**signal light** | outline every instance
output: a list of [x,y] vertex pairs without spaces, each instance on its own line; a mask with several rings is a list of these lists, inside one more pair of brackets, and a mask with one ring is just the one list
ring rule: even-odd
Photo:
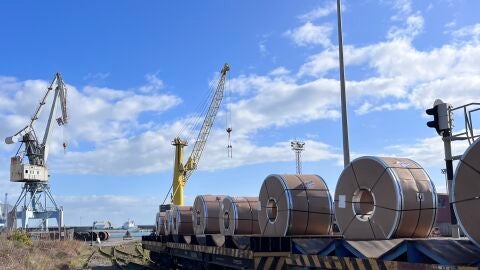
[[426,114],[428,115],[432,115],[433,116],[433,120],[427,122],[427,126],[431,128],[435,128],[438,134],[442,135],[443,131],[448,130],[450,130],[452,126],[451,115],[450,108],[451,110],[451,105],[443,102],[440,100],[436,100],[433,107],[426,110]]
[[440,134],[438,119],[438,105],[426,110],[426,114],[428,115],[432,115],[434,119],[433,121],[429,121],[427,122],[427,126],[431,128],[435,128],[438,134],[439,132]]

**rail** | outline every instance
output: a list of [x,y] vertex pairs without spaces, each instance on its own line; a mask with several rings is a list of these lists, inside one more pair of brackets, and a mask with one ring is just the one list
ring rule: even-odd
[[88,258],[84,265],[84,268],[89,268],[91,261],[95,254],[99,254],[111,260],[113,264],[117,267],[121,269],[131,269],[131,267],[139,267],[139,269],[157,269],[149,265],[154,262],[147,257],[141,248],[137,245],[134,250],[134,252],[139,254],[133,254],[127,251],[123,250],[116,246],[106,247],[99,247],[93,251],[91,255]]

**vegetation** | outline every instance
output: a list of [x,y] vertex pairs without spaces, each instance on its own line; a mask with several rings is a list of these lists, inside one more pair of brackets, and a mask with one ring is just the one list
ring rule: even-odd
[[93,250],[82,242],[70,240],[64,241],[32,241],[27,233],[22,231],[15,231],[7,235],[5,234],[0,235],[0,269],[36,269],[40,270],[47,269],[69,269],[76,268],[83,263],[84,258],[88,257]]
[[31,239],[27,232],[20,230],[15,230],[14,232],[9,235],[8,235],[7,239],[13,241],[15,245],[22,247],[31,247],[32,245],[33,244]]

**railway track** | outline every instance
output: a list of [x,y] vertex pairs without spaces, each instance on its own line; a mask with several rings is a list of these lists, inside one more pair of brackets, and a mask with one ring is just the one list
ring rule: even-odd
[[131,269],[156,269],[148,265],[146,265],[142,262],[148,261],[150,264],[152,261],[146,259],[142,251],[136,245],[135,249],[135,253],[139,254],[133,254],[124,250],[123,250],[118,247],[114,246],[112,247],[100,247],[93,252],[89,257],[85,265],[84,264],[85,268],[89,268],[90,263],[95,254],[97,253],[111,260],[115,266],[122,270]]
[[97,250],[94,250],[83,265],[82,268],[84,269],[88,269],[91,261],[93,257],[97,252]]

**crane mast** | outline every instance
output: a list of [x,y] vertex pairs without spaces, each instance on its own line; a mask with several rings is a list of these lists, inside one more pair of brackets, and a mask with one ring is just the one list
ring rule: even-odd
[[220,76],[214,94],[194,145],[190,156],[185,164],[183,164],[183,149],[188,143],[178,137],[174,139],[172,143],[175,147],[175,156],[174,173],[172,186],[173,190],[172,197],[173,204],[178,205],[184,205],[184,187],[189,178],[197,167],[207,141],[210,132],[219,109],[223,96],[227,74],[230,70],[229,64],[225,64],[220,72]]

